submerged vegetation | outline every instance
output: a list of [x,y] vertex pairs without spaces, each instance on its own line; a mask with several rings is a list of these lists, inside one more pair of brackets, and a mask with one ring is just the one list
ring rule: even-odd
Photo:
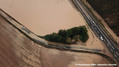
[[88,32],[85,26],[81,26],[79,27],[74,27],[70,29],[64,30],[62,30],[62,29],[57,32],[59,33],[54,33],[46,35],[44,37],[46,40],[56,42],[70,44],[75,43],[80,40],[82,42],[86,42],[87,41],[89,37],[87,32]]

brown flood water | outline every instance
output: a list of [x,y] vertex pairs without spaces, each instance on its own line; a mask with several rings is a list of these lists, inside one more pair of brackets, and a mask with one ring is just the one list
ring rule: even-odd
[[43,35],[48,34],[54,32],[58,32],[59,29],[66,29],[77,26],[84,25],[85,25],[83,17],[81,16],[79,12],[77,12],[75,8],[73,8],[69,1],[70,0],[0,0],[0,8],[1,8],[17,20],[28,28],[35,33],[39,35]]

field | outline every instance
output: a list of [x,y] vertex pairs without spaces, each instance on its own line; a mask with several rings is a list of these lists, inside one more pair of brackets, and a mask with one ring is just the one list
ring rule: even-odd
[[[46,48],[35,43],[21,33],[11,25],[10,26],[9,22],[4,19],[0,16],[0,66],[3,67],[76,67],[75,64],[88,63],[88,64],[91,63],[111,63],[108,60],[100,56],[95,54],[81,53],[66,51],[62,51],[54,49]],[[99,61],[96,61],[97,60]]]

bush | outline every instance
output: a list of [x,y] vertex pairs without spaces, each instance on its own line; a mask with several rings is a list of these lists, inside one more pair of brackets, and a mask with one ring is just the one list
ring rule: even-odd
[[71,44],[72,42],[71,38],[69,36],[66,40],[67,45],[68,44]]
[[66,34],[66,30],[59,30],[58,34],[59,36],[66,37],[67,35]]

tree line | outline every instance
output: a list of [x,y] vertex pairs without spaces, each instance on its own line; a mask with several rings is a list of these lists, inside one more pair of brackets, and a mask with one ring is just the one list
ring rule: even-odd
[[87,32],[88,32],[85,26],[81,26],[77,27],[74,27],[66,30],[64,29],[65,30],[62,29],[57,32],[59,33],[55,33],[53,32],[52,34],[48,34],[42,37],[45,39],[49,41],[57,42],[62,43],[70,44],[75,43],[80,40],[80,41],[85,42],[87,41],[89,37]]

